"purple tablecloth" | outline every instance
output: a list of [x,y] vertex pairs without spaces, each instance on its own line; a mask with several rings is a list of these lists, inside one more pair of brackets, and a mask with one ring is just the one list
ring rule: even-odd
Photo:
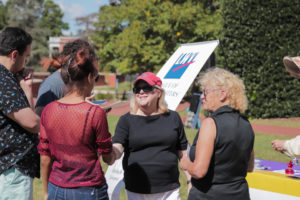
[[[258,170],[273,171],[277,172],[276,171],[280,173],[284,173],[284,170],[287,169],[288,165],[288,163],[284,163],[272,161],[270,161],[259,159],[255,159],[255,169]],[[300,177],[300,166],[298,162],[298,165],[294,165],[293,168],[295,172],[294,176]]]

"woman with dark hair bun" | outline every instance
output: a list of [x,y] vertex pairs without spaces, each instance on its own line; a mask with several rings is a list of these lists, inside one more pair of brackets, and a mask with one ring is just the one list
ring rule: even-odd
[[115,156],[112,150],[111,136],[108,130],[108,126],[105,111],[98,106],[84,100],[90,96],[93,88],[99,77],[98,72],[98,63],[93,49],[89,46],[87,47],[83,46],[82,48],[63,57],[62,73],[62,77],[69,90],[64,97],[47,105],[42,112],[41,119],[40,141],[38,148],[41,158],[42,179],[44,188],[44,199],[82,199],[86,200],[93,199],[108,199],[106,181],[100,163],[99,157],[102,155],[103,161],[109,164],[114,164]]
[[[61,73],[62,69],[61,68],[65,63],[66,59],[81,49],[87,49],[90,54],[92,60],[96,59],[95,53],[91,45],[86,41],[82,39],[78,39],[71,42],[65,44],[61,53],[55,57],[51,59],[47,59],[40,61],[45,63],[44,67],[47,69],[52,62],[52,69],[57,69],[55,72],[45,79],[39,88],[37,99],[35,107],[35,112],[40,116],[45,106],[50,103],[61,98],[66,94],[67,90],[65,86],[66,83],[62,80]],[[67,81],[69,80],[64,80]]]

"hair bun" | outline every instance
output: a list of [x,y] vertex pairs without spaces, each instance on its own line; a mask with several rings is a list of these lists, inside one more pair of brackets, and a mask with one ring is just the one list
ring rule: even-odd
[[76,54],[76,60],[77,64],[79,67],[83,65],[84,65],[84,64],[88,58],[89,57],[89,53],[87,49],[81,49],[83,50],[79,50]]

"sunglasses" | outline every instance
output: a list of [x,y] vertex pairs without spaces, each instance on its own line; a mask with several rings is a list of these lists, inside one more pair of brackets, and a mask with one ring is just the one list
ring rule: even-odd
[[95,82],[98,82],[99,78],[100,80],[100,75],[98,73],[97,76],[95,78]]
[[154,87],[149,85],[145,85],[147,86],[139,87],[134,87],[133,89],[133,93],[136,94],[140,93],[140,92],[142,89],[145,93],[153,91]]

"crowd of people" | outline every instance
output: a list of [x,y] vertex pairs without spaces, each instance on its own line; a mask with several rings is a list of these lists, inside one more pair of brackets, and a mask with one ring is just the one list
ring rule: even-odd
[[[168,109],[165,99],[165,92],[162,86],[162,80],[151,72],[142,73],[133,83],[133,94],[130,104],[130,111],[119,118],[113,138],[109,132],[106,115],[106,111],[88,100],[98,79],[98,60],[94,49],[87,41],[79,39],[65,45],[62,51],[53,62],[58,70],[46,79],[39,89],[36,106],[33,104],[32,83],[32,75],[24,67],[31,51],[32,38],[26,31],[16,27],[6,27],[0,34],[0,179],[0,200],[4,199],[33,200],[33,178],[41,176],[45,200],[79,199],[84,200],[97,199],[108,200],[107,185],[101,165],[100,158],[110,166],[124,154],[123,163],[125,188],[129,200],[180,200],[179,167],[185,171],[189,188],[188,200],[207,199],[250,199],[248,186],[245,176],[254,169],[254,132],[249,122],[242,114],[247,108],[247,100],[244,83],[237,75],[220,68],[212,68],[204,73],[200,81],[202,92],[202,108],[211,114],[204,120],[189,151],[183,123],[178,113]],[[279,147],[278,142],[274,141],[273,145],[278,151],[285,152],[284,147]],[[293,141],[284,141],[284,146],[287,150]]]

